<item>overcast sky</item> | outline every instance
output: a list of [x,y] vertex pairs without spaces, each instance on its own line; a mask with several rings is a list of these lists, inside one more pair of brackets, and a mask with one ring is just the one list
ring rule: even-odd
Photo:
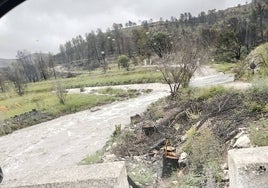
[[240,4],[245,4],[246,0],[27,0],[0,19],[0,58],[15,58],[17,51],[25,49],[32,52],[37,52],[37,51],[57,53],[60,45],[79,34],[83,36],[92,30],[100,28],[104,31],[114,23],[125,23],[129,20],[139,23],[139,20],[143,20],[152,18],[158,21],[160,17],[167,18],[174,16],[179,17],[180,13],[189,12],[195,15],[202,11],[206,11],[210,9],[222,9]]

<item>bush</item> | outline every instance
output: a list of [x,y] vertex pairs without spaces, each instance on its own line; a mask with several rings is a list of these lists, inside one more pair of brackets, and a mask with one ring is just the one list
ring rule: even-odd
[[137,182],[143,185],[151,184],[153,181],[153,174],[152,170],[145,165],[143,164],[140,164],[133,166],[128,170],[129,174],[129,175],[134,182]]
[[129,70],[129,61],[130,61],[128,57],[125,55],[121,55],[119,56],[117,62],[118,60],[118,66],[119,68],[122,67],[126,69],[128,72]]
[[206,100],[213,97],[217,95],[221,95],[228,92],[228,91],[225,87],[221,86],[215,86],[213,87],[197,89],[193,92],[195,93],[195,98],[201,101]]
[[136,66],[138,65],[138,59],[135,57],[133,57],[132,60],[133,65]]
[[57,81],[56,84],[56,94],[58,99],[61,104],[65,104],[67,93],[66,89],[64,88],[61,82],[62,81]]
[[85,165],[92,164],[100,163],[102,162],[102,158],[104,154],[104,149],[100,149],[102,150],[99,150],[95,153],[88,156],[80,162],[81,165]]
[[113,133],[113,137],[119,136],[120,135],[122,131],[121,124],[117,124],[119,125],[115,125],[115,129]]
[[262,119],[257,122],[255,122],[253,126],[252,124],[250,127],[250,139],[254,145],[261,147],[262,146],[268,146],[268,120],[266,119]]
[[[210,129],[205,129],[201,131],[196,131],[195,128],[191,128],[191,129],[187,131],[187,139],[186,146],[182,149],[189,154],[190,171],[189,176],[186,176],[186,184],[193,186],[197,186],[201,185],[204,181],[203,182],[204,177],[208,180],[209,178],[216,182],[219,178],[219,174],[220,170],[219,166],[220,158],[222,152],[221,145],[219,140],[213,133]],[[211,177],[207,177],[206,174],[208,171],[211,173]]]
[[268,93],[268,79],[267,77],[265,78],[256,78],[253,80],[252,89],[253,93]]
[[252,101],[254,102],[246,103],[246,105],[248,108],[250,112],[262,112],[263,111],[265,107],[263,105],[256,103],[258,102]]
[[83,86],[80,87],[80,92],[85,92],[85,87]]

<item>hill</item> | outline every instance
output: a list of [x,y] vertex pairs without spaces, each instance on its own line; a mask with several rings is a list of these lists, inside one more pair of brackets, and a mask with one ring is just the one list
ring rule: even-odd
[[11,63],[17,61],[14,59],[4,59],[0,58],[0,68],[7,67],[11,65]]

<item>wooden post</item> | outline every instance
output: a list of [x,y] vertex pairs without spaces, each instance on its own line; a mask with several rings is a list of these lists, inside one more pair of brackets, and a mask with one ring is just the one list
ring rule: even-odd
[[155,127],[153,126],[145,126],[143,127],[142,128],[143,133],[144,132],[146,136],[150,136],[150,135],[154,134],[155,130]]
[[177,170],[179,166],[178,159],[179,161],[179,157],[176,155],[175,150],[177,150],[173,147],[168,145],[170,144],[168,140],[166,140],[165,149],[164,147],[165,152],[163,156],[163,164],[162,173],[162,177],[169,177],[171,176],[173,171]]
[[162,173],[162,177],[170,177],[172,174],[172,172],[178,169],[178,157],[172,156],[166,156],[164,153],[163,158],[163,164]]

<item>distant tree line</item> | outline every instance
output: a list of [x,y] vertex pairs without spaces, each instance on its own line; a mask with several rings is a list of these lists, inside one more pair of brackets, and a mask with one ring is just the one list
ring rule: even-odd
[[215,53],[218,57],[228,61],[239,60],[243,54],[247,53],[255,46],[268,40],[268,32],[267,27],[268,11],[267,0],[253,0],[250,4],[242,5],[224,10],[217,11],[213,9],[207,12],[201,12],[198,16],[194,16],[189,12],[183,13],[177,16],[173,16],[168,20],[164,21],[163,18],[154,23],[152,19],[141,21],[141,25],[137,26],[134,22],[128,21],[123,29],[123,24],[113,24],[112,29],[107,29],[106,33],[100,29],[87,33],[83,38],[80,34],[64,44],[60,45],[60,52],[58,55],[61,63],[70,64],[73,62],[82,60],[87,63],[88,69],[93,69],[101,65],[102,56],[101,53],[105,53],[105,57],[113,57],[124,54],[130,58],[134,56],[150,57],[158,44],[152,43],[149,41],[157,36],[159,32],[165,32],[177,38],[184,32],[191,32],[196,35],[202,34],[200,36],[209,45],[215,47]]
[[25,91],[25,87],[27,83],[32,82],[37,82],[43,80],[47,80],[51,78],[52,77],[57,78],[54,61],[54,56],[51,54],[36,53],[32,54],[30,53],[25,50],[23,51],[18,51],[17,54],[17,58],[15,63],[14,61],[10,67],[4,68],[0,70],[0,90],[4,93],[7,89],[7,81],[12,82],[16,92],[20,95],[23,95]]
[[[60,45],[58,54],[54,55],[51,54],[37,53],[32,54],[26,51],[18,51],[17,56],[17,61],[10,67],[0,71],[0,91],[5,92],[6,88],[6,84],[8,80],[12,82],[18,94],[22,95],[24,92],[24,85],[29,82],[36,82],[53,78],[57,79],[57,74],[56,65],[60,64],[67,68],[68,72],[74,64],[82,64],[82,66],[90,71],[98,67],[103,67],[104,73],[107,68],[107,62],[111,60],[114,61],[121,55],[120,61],[127,62],[126,59],[149,59],[153,56],[161,58],[170,52],[175,45],[177,49],[182,49],[178,47],[186,43],[177,44],[180,39],[190,35],[198,41],[199,47],[209,48],[213,53],[213,58],[225,61],[238,61],[251,51],[255,46],[268,41],[268,30],[267,26],[268,16],[268,0],[252,0],[251,3],[224,10],[217,11],[214,9],[207,12],[201,12],[198,16],[194,16],[189,12],[174,16],[165,21],[161,18],[155,22],[151,19],[142,21],[138,24],[129,20],[126,24],[115,23],[104,32],[100,29],[88,33],[83,36],[79,35]],[[127,71],[129,65],[123,63],[119,63],[120,66],[125,66]]]

